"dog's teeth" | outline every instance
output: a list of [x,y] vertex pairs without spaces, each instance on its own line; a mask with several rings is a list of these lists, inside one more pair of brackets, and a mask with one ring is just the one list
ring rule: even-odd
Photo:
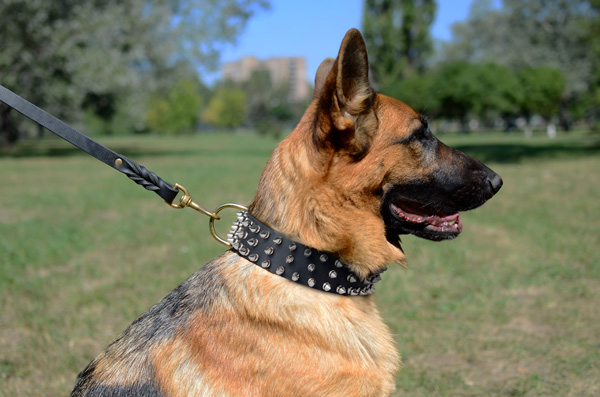
[[456,223],[452,226],[456,229],[458,229],[458,224]]

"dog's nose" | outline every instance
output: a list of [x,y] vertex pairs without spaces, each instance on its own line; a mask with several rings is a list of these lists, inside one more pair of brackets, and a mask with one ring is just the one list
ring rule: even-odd
[[497,174],[493,174],[495,175],[493,177],[488,179],[488,181],[494,194],[498,192],[502,186],[503,185],[503,181],[501,177]]

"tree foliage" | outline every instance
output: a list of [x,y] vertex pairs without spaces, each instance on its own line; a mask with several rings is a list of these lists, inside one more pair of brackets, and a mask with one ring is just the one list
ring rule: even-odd
[[435,0],[365,0],[363,8],[362,31],[368,48],[371,65],[372,78],[377,88],[385,92],[388,86],[399,79],[404,78],[416,72],[424,72],[429,57],[433,50],[430,28],[433,22],[437,8]]
[[445,48],[446,59],[470,62],[494,62],[518,70],[529,68],[548,67],[561,71],[564,78],[564,86],[560,109],[561,123],[568,129],[570,117],[568,111],[571,105],[587,96],[594,83],[594,66],[598,61],[598,55],[591,51],[591,26],[597,23],[600,13],[595,1],[545,0],[504,0],[501,9],[494,9],[491,0],[476,0],[466,21],[453,25],[453,40]]
[[166,96],[154,94],[150,97],[147,109],[147,123],[148,127],[157,132],[172,135],[189,132],[193,130],[199,119],[201,105],[203,100],[198,90],[199,82],[195,79],[183,79],[176,83],[171,89]]
[[247,95],[243,90],[231,87],[221,87],[216,90],[202,116],[203,120],[207,123],[215,125],[219,127],[228,128],[235,128],[240,126],[244,120],[247,109]]
[[[0,26],[0,83],[58,116],[74,122],[83,104],[94,111],[100,108],[108,111],[111,107],[122,106],[127,109],[133,125],[144,121],[146,99],[151,92],[166,92],[176,81],[194,76],[198,71],[215,67],[222,44],[234,42],[251,16],[258,10],[268,6],[268,0],[116,0],[94,1],[58,0],[3,0],[0,4],[2,19]],[[15,125],[10,111],[0,109],[0,125]],[[3,140],[12,141],[17,138],[13,129]],[[108,118],[115,113],[109,111],[103,115]]]
[[562,94],[565,90],[566,83],[564,75],[560,70],[554,68],[543,66],[538,67],[529,67],[519,70],[518,74],[518,78],[522,88],[523,96],[520,105],[523,115],[528,117],[534,114],[538,114],[548,119],[558,113]]
[[427,115],[439,118],[452,119],[460,122],[464,130],[468,129],[468,121],[473,118],[489,123],[497,119],[510,120],[522,115],[528,118],[536,113],[548,119],[557,113],[565,84],[564,76],[560,70],[548,67],[526,68],[516,71],[506,66],[488,62],[470,63],[463,61],[441,63],[422,75],[415,75],[398,81],[391,86],[391,94]]

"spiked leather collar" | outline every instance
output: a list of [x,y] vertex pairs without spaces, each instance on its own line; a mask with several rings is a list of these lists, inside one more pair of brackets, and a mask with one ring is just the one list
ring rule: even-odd
[[243,257],[270,272],[285,278],[293,282],[307,286],[311,288],[341,295],[368,295],[374,292],[374,283],[380,280],[380,273],[385,269],[362,280],[337,258],[331,254],[322,252],[293,241],[271,229],[256,219],[246,211],[239,211],[238,220],[234,223],[228,236],[228,241],[232,244],[233,250]]

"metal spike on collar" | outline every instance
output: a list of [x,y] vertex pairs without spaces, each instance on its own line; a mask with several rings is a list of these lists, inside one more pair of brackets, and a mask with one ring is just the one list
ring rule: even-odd
[[375,273],[363,280],[354,273],[339,259],[329,253],[322,252],[287,238],[270,229],[248,213],[243,211],[238,214],[238,219],[232,226],[227,239],[232,245],[234,251],[251,262],[272,273],[296,283],[318,290],[344,296],[370,295],[374,290],[373,283],[380,279],[380,272]]

